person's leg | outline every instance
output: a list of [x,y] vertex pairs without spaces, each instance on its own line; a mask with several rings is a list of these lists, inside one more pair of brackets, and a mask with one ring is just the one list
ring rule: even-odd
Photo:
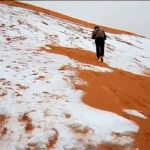
[[101,51],[100,55],[101,59],[102,63],[103,62],[104,52],[104,45],[105,43],[104,39],[101,39],[100,47]]
[[104,48],[105,42],[106,41],[102,40],[101,47],[101,55],[103,58],[104,54]]
[[100,54],[100,44],[98,39],[95,40],[96,48],[96,55],[99,60]]

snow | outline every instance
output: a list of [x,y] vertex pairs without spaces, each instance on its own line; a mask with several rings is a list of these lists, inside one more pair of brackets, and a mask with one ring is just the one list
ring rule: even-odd
[[[110,66],[115,67],[137,74],[144,75],[145,72],[149,73],[150,69],[150,50],[148,45],[150,44],[150,40],[149,39],[128,35],[115,35],[109,34],[111,39],[109,39],[107,40],[106,51],[106,61]],[[109,46],[112,50],[113,48],[113,51],[109,50]],[[119,41],[123,41],[124,42],[119,42]],[[127,42],[129,43],[124,43]]]
[[143,119],[147,119],[147,118],[143,113],[133,109],[123,109],[123,111],[127,114],[138,117]]
[[[64,21],[54,17],[43,14],[38,15],[31,11],[20,8],[12,7],[4,5],[0,5],[0,24],[4,24],[0,31],[0,71],[0,115],[5,115],[6,119],[5,123],[1,128],[7,128],[7,133],[0,138],[0,149],[3,150],[9,149],[14,150],[18,149],[23,150],[27,148],[35,149],[41,149],[46,150],[50,140],[54,141],[53,149],[59,150],[68,149],[78,149],[83,150],[90,145],[97,146],[103,143],[122,145],[128,145],[132,144],[134,140],[131,134],[138,132],[139,128],[136,124],[116,114],[111,112],[94,109],[82,103],[81,99],[85,93],[83,91],[74,89],[74,84],[88,84],[80,79],[79,79],[78,74],[79,70],[84,70],[93,71],[101,73],[110,73],[114,70],[108,68],[95,66],[87,64],[83,64],[73,60],[65,56],[39,51],[40,48],[50,44],[73,47],[80,47],[86,49],[91,43],[91,41],[83,39],[83,34],[88,37],[90,33],[90,30]],[[25,127],[29,124],[33,125],[31,131],[27,131]],[[28,117],[28,122],[22,119],[24,115]],[[78,30],[83,29],[83,33]],[[79,39],[74,38],[79,36]],[[45,24],[41,22],[47,22]],[[69,115],[71,117],[65,117]]]
[[[1,22],[3,21],[7,30],[5,33],[6,37],[14,38],[15,40],[19,38],[26,43],[29,47],[29,49],[31,45],[34,49],[35,42],[38,43],[38,46],[48,43],[49,44],[62,46],[67,47],[71,47],[80,48],[84,50],[95,52],[95,46],[94,42],[91,38],[91,34],[92,30],[84,27],[78,24],[74,24],[68,21],[52,16],[42,13],[37,14],[31,11],[19,8],[9,7],[7,9],[5,5],[1,5]],[[121,35],[106,33],[108,37],[106,42],[105,62],[109,65],[113,67],[117,68],[137,74],[142,75],[149,73],[150,69],[150,51],[149,47],[150,43],[150,39],[140,37],[131,35]],[[28,40],[28,42],[23,38],[29,35],[32,40]]]

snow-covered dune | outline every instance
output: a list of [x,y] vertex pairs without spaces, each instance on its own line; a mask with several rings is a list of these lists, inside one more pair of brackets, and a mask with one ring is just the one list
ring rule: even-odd
[[[133,134],[138,132],[139,128],[136,124],[114,113],[95,109],[85,105],[81,101],[84,91],[74,89],[73,84],[87,84],[78,77],[78,70],[88,70],[103,73],[110,73],[114,70],[108,68],[95,66],[87,64],[80,63],[65,56],[39,51],[40,48],[49,45],[80,48],[84,50],[95,51],[94,43],[91,39],[91,30],[80,25],[58,18],[43,13],[39,13],[20,8],[0,4],[0,90],[0,150],[8,150],[41,149],[46,150],[52,148],[58,150],[69,150],[73,149],[82,150],[96,150],[100,144],[110,144],[127,146],[130,148],[134,140]],[[106,44],[106,63],[112,66],[134,73],[144,75],[144,72],[149,71],[150,61],[150,52],[147,45],[150,44],[149,39],[128,35],[116,35],[107,33],[108,37]]]
[[[29,48],[32,44],[32,48],[42,46],[48,43],[49,44],[57,45],[67,47],[73,47],[82,48],[83,50],[87,50],[95,52],[95,47],[94,42],[91,38],[91,34],[92,30],[84,27],[78,24],[73,23],[59,18],[42,13],[38,13],[23,9],[20,8],[8,7],[1,5],[1,29],[5,28],[7,30],[5,33],[5,40],[1,36],[1,41],[7,40],[9,42],[8,36],[11,40],[11,44],[15,46],[17,42],[21,41]],[[107,33],[108,37],[106,43],[106,55],[105,62],[109,65],[113,67],[119,68],[133,73],[140,74],[149,73],[150,67],[150,51],[149,47],[150,43],[150,39],[144,38],[138,36],[121,34],[123,35]],[[1,33],[3,36],[3,29]],[[20,44],[16,46],[21,46]]]

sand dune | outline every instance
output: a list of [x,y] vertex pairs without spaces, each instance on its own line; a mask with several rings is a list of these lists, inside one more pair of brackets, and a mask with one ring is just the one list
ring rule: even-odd
[[[84,71],[81,71],[79,75],[82,79],[88,82],[88,86],[78,86],[75,88],[84,90],[86,93],[84,97],[83,98],[83,102],[93,107],[100,109],[111,111],[121,115],[134,121],[140,126],[140,130],[139,133],[136,138],[138,140],[136,141],[140,150],[146,150],[150,145],[149,141],[150,141],[150,129],[149,125],[150,123],[149,119],[150,115],[150,100],[149,102],[150,96],[150,81],[149,77],[138,76],[130,73],[125,72],[121,70],[116,69],[110,74],[102,74]],[[52,47],[52,53],[57,53],[65,55],[73,59],[77,60],[81,62],[92,64],[99,66],[103,66],[108,67],[105,63],[103,64],[95,59],[95,54],[88,52],[87,53],[82,51],[83,50],[75,49],[71,49],[56,47]],[[148,119],[146,120],[136,117],[125,114],[123,111],[124,108],[135,109],[140,111],[143,112]],[[112,148],[108,146],[108,149],[114,149]]]
[[[65,149],[90,150],[146,150],[150,149],[150,80],[149,75],[150,67],[150,54],[148,51],[148,47],[150,40],[129,32],[104,27],[109,38],[106,42],[106,56],[103,64],[95,59],[95,48],[93,42],[90,38],[91,29],[95,25],[83,21],[66,16],[41,8],[16,2],[0,2],[0,13],[1,17],[0,24],[1,34],[0,41],[1,47],[0,56],[1,68],[0,79],[0,149],[5,150],[9,149],[13,150],[18,149],[25,150],[23,149],[35,150],[42,149],[46,150],[51,149],[61,150]],[[127,53],[129,48],[131,53]]]

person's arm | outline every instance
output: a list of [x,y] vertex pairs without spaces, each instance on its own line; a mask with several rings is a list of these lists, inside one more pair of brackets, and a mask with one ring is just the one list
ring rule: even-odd
[[96,34],[96,30],[95,29],[92,33],[92,37],[90,38],[95,39]]
[[104,34],[104,41],[105,39],[106,41],[107,37],[104,31],[103,30]]

